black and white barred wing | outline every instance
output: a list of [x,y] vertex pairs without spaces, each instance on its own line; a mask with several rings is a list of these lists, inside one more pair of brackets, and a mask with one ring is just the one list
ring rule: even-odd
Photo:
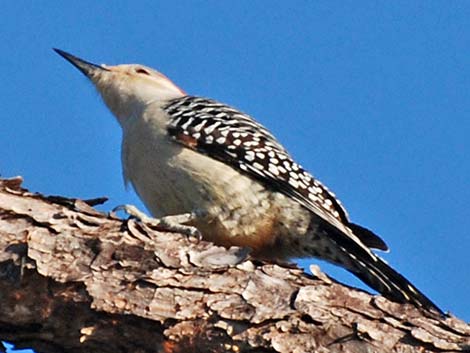
[[176,141],[229,165],[254,178],[270,189],[284,193],[297,201],[323,219],[343,232],[348,233],[346,226],[353,230],[366,246],[386,250],[387,246],[380,238],[366,229],[349,222],[346,211],[332,193],[299,165],[293,161],[289,154],[268,130],[248,116],[231,107],[212,100],[198,97],[187,96],[170,101],[164,108],[171,118],[168,128],[168,132]]

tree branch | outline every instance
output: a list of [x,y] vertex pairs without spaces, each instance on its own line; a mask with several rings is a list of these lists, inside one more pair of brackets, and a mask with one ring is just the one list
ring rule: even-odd
[[421,311],[410,305],[402,305],[335,282],[315,268],[313,277],[295,267],[261,262],[250,258],[244,249],[219,247],[207,242],[152,228],[148,225],[132,219],[124,220],[97,211],[90,206],[105,200],[99,199],[85,201],[30,193],[21,187],[21,178],[0,181],[0,338],[13,343],[18,347],[31,347],[40,352],[134,352],[371,352],[433,352],[470,350],[470,326],[455,317],[443,319]]

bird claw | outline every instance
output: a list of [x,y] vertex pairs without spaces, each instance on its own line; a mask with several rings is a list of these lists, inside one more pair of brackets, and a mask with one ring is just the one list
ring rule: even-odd
[[187,213],[182,214],[165,216],[160,218],[155,218],[147,216],[144,212],[140,211],[135,205],[119,205],[113,209],[112,212],[122,211],[126,213],[130,216],[150,225],[166,231],[174,232],[183,234],[189,237],[193,237],[198,240],[202,240],[202,235],[196,227],[183,224],[190,222],[203,216],[205,214],[201,211],[197,210]]

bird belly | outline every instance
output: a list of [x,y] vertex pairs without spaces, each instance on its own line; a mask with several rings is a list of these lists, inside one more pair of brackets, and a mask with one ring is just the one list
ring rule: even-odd
[[[269,190],[257,181],[227,165],[191,149],[178,144],[161,135],[156,138],[156,133],[140,127],[139,136],[128,134],[124,136],[122,157],[125,176],[130,180],[139,196],[155,217],[185,213],[197,210],[203,212],[205,216],[193,222],[205,239],[226,246],[234,245],[250,247],[260,254],[276,250],[276,256],[288,257],[290,239],[296,241],[307,233],[310,219],[309,212],[299,204],[280,193]],[[277,253],[286,252],[285,256]],[[142,130],[149,133],[143,135]]]

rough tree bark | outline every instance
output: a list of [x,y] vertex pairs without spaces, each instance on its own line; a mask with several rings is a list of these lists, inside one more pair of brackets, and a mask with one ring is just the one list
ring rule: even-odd
[[470,350],[470,326],[455,317],[441,318],[420,311],[410,305],[401,305],[337,283],[314,268],[314,277],[295,267],[261,262],[251,259],[245,250],[237,248],[226,249],[206,242],[152,228],[148,225],[132,219],[124,220],[97,211],[90,206],[105,201],[100,199],[85,201],[30,193],[21,187],[21,178],[0,180],[0,339],[14,343],[18,347],[31,347],[40,352],[133,352],[433,352]]

